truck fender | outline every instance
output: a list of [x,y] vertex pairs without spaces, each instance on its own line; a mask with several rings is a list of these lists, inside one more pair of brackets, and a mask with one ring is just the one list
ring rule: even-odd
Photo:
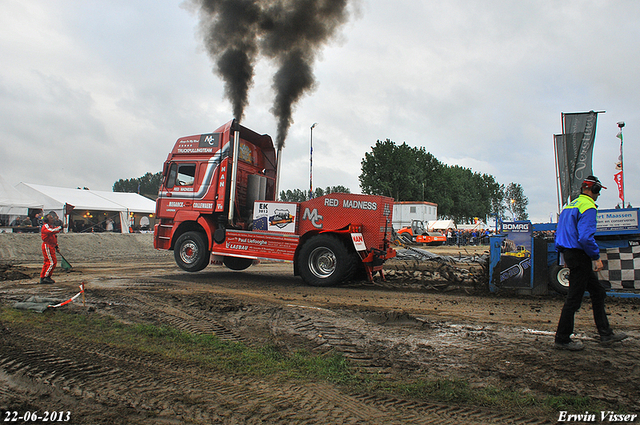
[[217,228],[217,226],[213,223],[208,220],[207,220],[202,216],[201,216],[197,219],[197,223],[204,229],[204,231],[207,241],[207,243],[210,249],[212,246],[212,241],[210,236],[213,235]]

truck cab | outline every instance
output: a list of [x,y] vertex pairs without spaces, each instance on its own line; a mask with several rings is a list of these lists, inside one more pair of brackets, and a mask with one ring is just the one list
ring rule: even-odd
[[299,203],[277,202],[278,161],[271,137],[252,131],[232,120],[213,132],[178,138],[163,167],[163,179],[156,205],[157,224],[155,228],[154,248],[173,250],[176,262],[182,269],[192,272],[200,271],[213,261],[241,271],[260,259],[294,262],[294,273],[301,276],[305,282],[319,286],[336,284],[353,276],[362,267],[370,280],[377,271],[382,275],[382,263],[396,254],[389,246],[393,199],[388,197],[348,194],[333,194]]

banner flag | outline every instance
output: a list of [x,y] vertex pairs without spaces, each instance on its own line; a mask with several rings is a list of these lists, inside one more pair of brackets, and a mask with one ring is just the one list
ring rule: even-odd
[[619,193],[619,197],[623,203],[622,206],[624,209],[624,205],[623,180],[623,172],[621,171],[615,174],[614,175],[614,180],[616,183],[618,187]]
[[560,183],[561,204],[564,205],[568,203],[568,199],[571,193],[570,184],[569,171],[566,150],[566,144],[563,135],[554,135],[556,153],[556,157],[558,169],[558,176]]
[[563,113],[563,132],[568,165],[571,195],[571,199],[576,199],[580,194],[582,181],[589,175],[593,175],[592,166],[592,161],[593,147],[595,140],[597,117],[597,112],[591,111],[584,113]]

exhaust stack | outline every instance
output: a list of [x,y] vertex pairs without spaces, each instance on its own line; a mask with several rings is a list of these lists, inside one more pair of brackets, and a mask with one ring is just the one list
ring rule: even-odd
[[279,146],[277,152],[276,175],[275,196],[275,197],[276,202],[279,198],[279,182],[280,180],[281,162],[282,146]]
[[229,208],[228,221],[231,225],[233,223],[237,182],[238,152],[239,154],[240,127],[238,121],[234,120],[231,127],[234,132],[233,151],[231,183],[230,189]]

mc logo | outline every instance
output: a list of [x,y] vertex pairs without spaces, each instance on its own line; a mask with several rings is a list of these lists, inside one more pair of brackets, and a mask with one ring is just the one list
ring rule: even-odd
[[317,209],[313,209],[313,211],[312,211],[307,207],[304,212],[303,216],[303,220],[307,220],[311,221],[312,225],[318,229],[322,229],[323,228],[323,224],[322,223],[323,218],[320,214],[319,216]]

